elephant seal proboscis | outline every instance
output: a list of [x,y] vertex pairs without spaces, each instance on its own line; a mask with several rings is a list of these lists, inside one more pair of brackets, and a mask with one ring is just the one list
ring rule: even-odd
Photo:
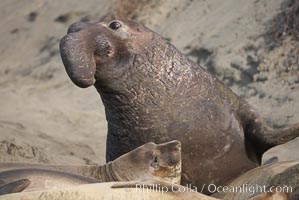
[[0,163],[0,186],[14,181],[20,179],[26,179],[30,180],[31,184],[26,190],[32,190],[57,187],[69,186],[88,183],[101,182],[121,181],[140,180],[148,179],[153,180],[161,180],[176,184],[180,184],[181,172],[181,145],[179,141],[172,141],[161,144],[157,144],[150,142],[139,147],[102,166],[96,165],[48,165],[29,163]]
[[243,174],[228,185],[228,188],[239,188],[240,190],[236,192],[218,193],[213,194],[214,197],[220,198],[225,200],[236,199],[248,199],[252,197],[256,197],[253,199],[260,199],[265,198],[272,199],[269,197],[275,196],[279,196],[284,197],[287,199],[299,199],[299,161],[286,161],[270,164],[264,165],[251,170]]
[[60,44],[61,57],[67,73],[74,84],[83,88],[94,85],[100,95],[104,105],[108,124],[108,130],[106,152],[106,160],[110,161],[146,142],[163,142],[175,139],[182,142],[183,175],[181,180],[184,185],[188,183],[200,187],[206,184],[213,183],[217,185],[225,185],[241,174],[259,165],[264,152],[270,148],[296,138],[299,134],[299,124],[292,125],[285,128],[275,129],[269,127],[253,108],[242,98],[237,95],[214,76],[202,67],[191,61],[164,38],[142,25],[130,20],[113,20],[112,22],[90,23],[77,22],[69,27],[67,35],[61,39]]

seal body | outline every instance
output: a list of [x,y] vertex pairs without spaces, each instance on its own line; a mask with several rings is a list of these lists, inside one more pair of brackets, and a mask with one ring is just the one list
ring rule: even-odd
[[227,186],[228,190],[224,192],[220,193],[213,194],[213,198],[214,197],[225,200],[236,199],[248,199],[252,198],[256,200],[261,199],[271,199],[270,197],[274,198],[276,196],[287,199],[298,199],[299,193],[298,170],[299,172],[299,161],[288,161],[286,162],[280,162],[272,164],[263,165],[249,171],[243,174],[234,180]]
[[175,139],[181,141],[182,145],[183,173],[182,180],[184,184],[188,183],[198,187],[211,183],[218,185],[223,185],[244,172],[259,165],[263,154],[267,149],[299,136],[298,125],[278,130],[274,130],[266,125],[253,108],[243,99],[239,97],[214,76],[208,73],[205,69],[191,61],[161,36],[136,22],[128,20],[115,20],[111,22],[93,23],[76,23],[69,27],[68,33],[60,42],[61,57],[67,72],[73,82],[80,87],[95,86],[100,95],[105,107],[108,130],[106,152],[106,160],[110,161],[144,143],[151,141],[159,143]]
[[[88,184],[66,188],[60,188],[44,190],[32,191],[28,191],[23,193],[19,193],[0,196],[0,200],[25,200],[23,199],[38,200],[42,199],[45,200],[59,199],[68,200],[103,199],[108,200],[112,200],[116,199],[120,200],[124,200],[131,199],[129,200],[151,199],[174,200],[217,200],[216,198],[202,194],[190,188],[179,185],[172,185],[167,182],[145,181],[141,181],[137,182],[120,182],[100,183]],[[263,193],[247,200],[290,200],[285,193]]]

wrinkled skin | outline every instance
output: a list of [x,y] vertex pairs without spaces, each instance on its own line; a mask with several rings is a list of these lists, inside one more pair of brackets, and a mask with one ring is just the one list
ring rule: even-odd
[[108,126],[106,160],[110,161],[146,142],[163,142],[175,139],[182,142],[183,175],[182,180],[183,184],[189,183],[200,188],[203,184],[213,183],[219,185],[223,185],[244,172],[259,165],[263,153],[273,146],[284,143],[298,136],[298,124],[283,129],[275,130],[267,126],[252,107],[244,100],[235,94],[214,76],[208,73],[205,69],[191,61],[167,41],[157,34],[142,25],[130,20],[116,20],[111,22],[93,23],[76,23],[70,26],[68,33],[61,41],[60,46],[61,56],[67,72],[73,82],[80,87],[87,87],[94,85],[99,93],[104,104]]

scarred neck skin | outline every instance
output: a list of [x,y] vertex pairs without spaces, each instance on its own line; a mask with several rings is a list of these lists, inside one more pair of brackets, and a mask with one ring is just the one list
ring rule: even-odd
[[[137,54],[131,55],[130,62],[126,62],[119,71],[122,70],[121,75],[110,82],[96,81],[95,86],[100,94],[105,107],[108,125],[117,128],[133,129],[131,127],[141,131],[163,125],[161,122],[167,122],[172,116],[163,115],[168,112],[170,108],[175,112],[181,112],[187,106],[192,103],[194,98],[199,99],[206,99],[212,101],[218,101],[223,100],[224,104],[227,99],[235,99],[235,102],[230,102],[233,106],[238,107],[238,97],[232,98],[226,95],[230,95],[225,87],[216,77],[209,75],[207,71],[190,60],[173,46],[155,33],[152,40],[156,42],[143,48],[143,52]],[[211,94],[210,90],[204,88],[215,88],[216,92]]]
[[[112,83],[103,84],[103,82],[96,82],[95,86],[100,94],[106,110],[106,115],[108,123],[112,123],[124,127],[129,127],[136,126],[142,128],[143,124],[152,124],[155,120],[155,111],[159,112],[159,117],[161,121],[161,110],[166,108],[173,104],[174,96],[180,93],[188,93],[188,85],[186,79],[192,78],[188,71],[190,71],[191,67],[186,58],[183,56],[170,44],[161,39],[157,39],[154,37],[161,37],[154,34],[153,39],[156,44],[145,46],[142,53],[132,55],[130,62],[124,63],[127,65],[122,67],[122,74],[117,78],[110,82]],[[142,120],[139,116],[143,116]]]

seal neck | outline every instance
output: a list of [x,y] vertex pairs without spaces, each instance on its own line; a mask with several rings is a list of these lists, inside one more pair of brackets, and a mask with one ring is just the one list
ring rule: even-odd
[[122,181],[123,181],[123,178],[120,176],[118,174],[113,167],[113,161],[111,162],[109,162],[104,165],[100,166],[98,166],[98,173],[97,171],[98,176],[97,178],[102,181],[105,182]]
[[115,126],[122,127],[140,127],[145,129],[156,125],[160,126],[161,122],[165,116],[161,112],[163,109],[170,110],[174,108],[179,109],[184,104],[180,101],[186,101],[182,96],[191,91],[187,88],[190,87],[188,79],[192,79],[191,74],[193,67],[188,59],[179,52],[174,46],[162,39],[154,36],[155,43],[144,48],[142,53],[133,55],[131,61],[122,67],[127,70],[122,70],[124,74],[112,83],[104,83],[99,80],[96,82],[95,86],[98,91],[105,106],[106,117],[107,121]]
[[111,161],[102,166],[98,166],[97,172],[98,176],[96,178],[104,182],[124,181],[137,180],[140,178],[136,172],[130,169],[136,169],[134,167],[126,165],[124,166],[118,161]]

